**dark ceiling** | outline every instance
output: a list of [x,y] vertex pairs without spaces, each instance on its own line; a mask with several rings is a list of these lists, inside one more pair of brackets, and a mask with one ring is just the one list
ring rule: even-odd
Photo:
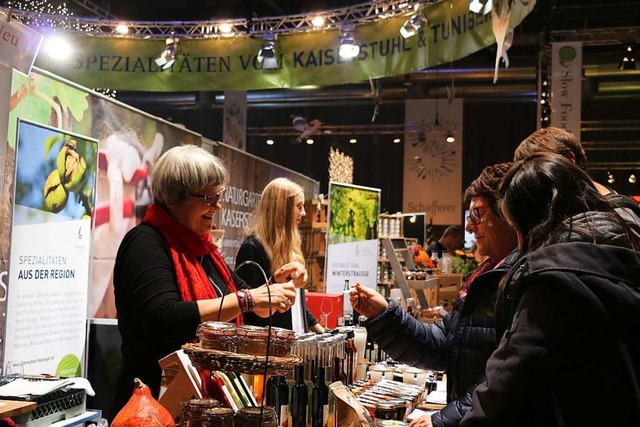
[[[619,175],[612,187],[622,193],[639,194],[640,188],[626,180],[630,173],[640,174],[640,71],[618,71],[617,66],[625,41],[640,42],[640,1],[620,0],[538,0],[534,10],[515,31],[514,44],[509,52],[512,67],[501,71],[497,85],[491,83],[495,46],[489,47],[457,62],[411,74],[382,79],[383,108],[375,126],[371,125],[371,101],[368,83],[308,90],[273,90],[248,93],[248,151],[311,176],[322,182],[326,181],[326,152],[329,146],[336,146],[356,157],[356,183],[382,188],[388,184],[381,178],[371,181],[376,169],[388,170],[388,174],[401,175],[402,159],[397,147],[390,148],[383,144],[388,139],[380,126],[402,125],[404,121],[403,101],[408,98],[445,98],[447,86],[455,82],[456,96],[465,99],[465,148],[463,185],[468,184],[485,165],[509,159],[516,144],[536,127],[536,99],[538,63],[547,64],[551,41],[574,40],[583,42],[583,83],[582,138],[590,159],[592,174],[600,181],[607,181],[607,171]],[[171,21],[278,16],[325,10],[363,3],[344,0],[228,0],[158,0],[124,1],[92,0],[95,4],[122,19],[149,21]],[[118,99],[156,115],[181,123],[214,140],[221,140],[222,104],[213,92],[150,93],[118,92]],[[293,133],[289,118],[290,114],[300,114],[342,127],[346,132],[358,137],[358,148],[335,136],[312,147],[295,147],[290,144]],[[273,146],[265,146],[265,128],[286,142]],[[388,203],[389,210],[400,210],[401,185],[389,189],[399,195]],[[71,4],[79,15],[90,13],[80,6],[87,0],[74,0]]]

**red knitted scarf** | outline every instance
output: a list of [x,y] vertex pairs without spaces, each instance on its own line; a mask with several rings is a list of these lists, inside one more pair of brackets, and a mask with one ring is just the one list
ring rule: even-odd
[[[199,236],[175,220],[171,215],[158,205],[150,205],[147,209],[143,221],[155,226],[160,230],[167,243],[175,266],[177,283],[183,301],[194,301],[217,298],[218,296],[199,260],[203,256],[209,256],[222,279],[228,286],[230,292],[235,293],[236,288],[229,269],[213,241],[210,233]],[[239,326],[242,322],[242,315],[235,319]]]
[[490,270],[495,267],[496,264],[489,258],[485,258],[471,274],[465,282],[460,291],[459,294],[462,301],[466,299],[467,294],[470,287],[477,277],[483,273]]

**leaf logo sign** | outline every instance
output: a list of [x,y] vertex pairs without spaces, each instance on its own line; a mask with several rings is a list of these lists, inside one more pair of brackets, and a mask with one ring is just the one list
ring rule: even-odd
[[558,53],[560,62],[562,66],[566,66],[567,64],[571,62],[575,59],[577,54],[575,48],[571,46],[564,46],[560,48]]

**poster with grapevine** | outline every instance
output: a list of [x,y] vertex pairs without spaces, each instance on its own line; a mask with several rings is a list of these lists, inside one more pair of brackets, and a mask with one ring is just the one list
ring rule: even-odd
[[379,208],[380,202],[380,190],[376,189],[337,183],[330,183],[329,195],[330,203],[329,236],[328,243],[332,244],[377,239],[378,235]]
[[70,219],[90,218],[93,209],[96,178],[97,141],[92,139],[20,119],[18,126],[16,166],[14,225],[38,222],[42,223]]

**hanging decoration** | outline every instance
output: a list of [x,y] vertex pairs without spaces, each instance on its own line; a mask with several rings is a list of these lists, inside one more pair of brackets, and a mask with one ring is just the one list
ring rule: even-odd
[[493,33],[495,37],[497,45],[494,72],[493,83],[497,83],[500,59],[503,59],[507,68],[509,65],[507,54],[507,50],[511,47],[513,40],[513,29],[509,27],[511,15],[511,9],[508,5],[504,5],[501,7],[495,7],[491,9],[492,25]]
[[314,135],[320,134],[322,130],[322,123],[317,119],[311,120],[309,123],[303,116],[294,116],[292,122],[293,128],[301,132],[301,134],[296,138],[296,142],[299,143],[309,138]]
[[371,121],[373,123],[379,113],[383,101],[381,97],[381,83],[379,79],[374,83],[371,77],[369,77],[370,88],[371,92],[372,99],[374,103],[374,108],[373,115]]
[[354,163],[353,158],[337,149],[338,148],[331,147],[329,151],[329,181],[334,182],[351,184],[353,183]]

